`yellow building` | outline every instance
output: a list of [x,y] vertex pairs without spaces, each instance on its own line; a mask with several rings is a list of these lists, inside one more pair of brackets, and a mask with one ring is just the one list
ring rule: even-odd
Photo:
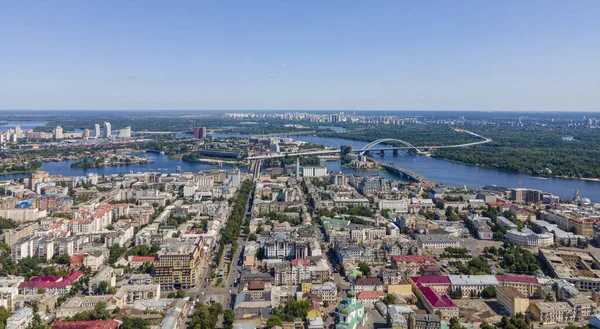
[[176,242],[161,245],[161,250],[157,253],[154,265],[154,275],[153,279],[154,283],[161,285],[161,289],[168,290],[189,289],[195,286],[198,278],[198,274],[197,270],[200,259],[200,238],[181,238]]
[[314,287],[319,287],[323,285],[323,283],[319,281],[305,281],[301,283],[301,285],[302,293],[305,294],[310,292],[313,286]]
[[497,288],[497,299],[498,303],[502,305],[508,312],[509,310],[511,317],[519,313],[525,314],[528,309],[529,305],[529,300],[523,293],[512,287],[502,286]]

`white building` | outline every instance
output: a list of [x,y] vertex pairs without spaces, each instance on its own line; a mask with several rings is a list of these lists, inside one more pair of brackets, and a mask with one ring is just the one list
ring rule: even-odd
[[13,276],[9,277],[0,277],[0,305],[7,309],[10,312],[14,311],[15,299],[18,294],[18,287],[20,283],[24,282],[24,278],[19,276]]
[[302,167],[302,173],[303,177],[319,177],[328,176],[327,170],[327,166],[320,166],[316,167]]
[[104,137],[108,138],[111,137],[111,124],[108,122],[104,122]]
[[33,319],[33,311],[30,307],[25,307],[20,309],[7,319],[6,329],[25,329],[32,323]]
[[518,230],[511,230],[507,231],[505,237],[508,242],[518,245],[533,247],[543,247],[551,245],[554,243],[554,235],[551,233],[542,233],[538,234],[527,228],[525,228],[520,231]]
[[120,130],[119,133],[119,137],[122,138],[130,138],[131,136],[131,126],[128,126]]
[[55,129],[54,134],[54,138],[57,140],[63,139],[64,135],[63,134],[63,128],[61,126],[57,126]]
[[380,200],[378,206],[380,210],[386,209],[390,209],[395,211],[396,212],[404,213],[408,213],[408,200]]
[[101,131],[100,126],[99,124],[95,124],[94,127],[94,135],[97,139],[98,138],[101,136]]

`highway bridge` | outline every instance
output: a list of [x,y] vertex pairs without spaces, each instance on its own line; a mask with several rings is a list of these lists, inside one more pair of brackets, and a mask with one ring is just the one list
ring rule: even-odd
[[408,180],[408,181],[429,184],[436,184],[423,176],[408,169],[396,165],[392,163],[385,163],[379,162],[371,158],[375,162],[377,162],[387,171],[395,174]]
[[[444,148],[456,148],[467,147],[491,142],[492,139],[480,135],[464,129],[454,129],[458,132],[463,132],[472,135],[481,139],[481,140],[473,142],[460,144],[436,146],[437,145],[427,146],[415,146],[403,140],[390,138],[376,140],[359,149],[353,149],[352,152],[364,155],[368,152],[374,151],[397,150],[414,150],[418,153],[422,153],[426,150]],[[302,152],[278,153],[274,153],[266,155],[250,156],[246,158],[247,161],[264,160],[264,159],[288,157],[309,156],[329,155],[334,154],[338,154],[342,151],[338,149],[317,149],[313,150],[306,150]],[[389,142],[396,142],[402,144],[402,146],[377,146]]]

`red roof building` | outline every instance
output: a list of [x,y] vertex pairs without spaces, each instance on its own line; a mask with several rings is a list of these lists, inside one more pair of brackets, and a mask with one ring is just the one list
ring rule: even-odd
[[430,314],[435,314],[439,311],[442,315],[442,318],[448,319],[454,317],[459,317],[459,309],[449,296],[445,295],[440,295],[436,290],[431,287],[420,285],[422,284],[417,284],[418,294],[419,298],[423,304]]
[[22,294],[37,294],[39,289],[44,289],[51,292],[62,296],[66,295],[69,291],[73,283],[81,278],[84,272],[78,271],[74,271],[65,277],[55,276],[47,276],[33,277],[27,282],[22,282],[19,286],[19,292]]
[[527,296],[532,296],[537,290],[539,286],[539,283],[536,277],[522,276],[515,276],[501,275],[497,275],[496,278],[499,283],[499,286],[503,286],[510,287],[514,288],[521,293]]
[[52,325],[52,329],[117,329],[119,325],[118,321],[110,320],[99,320],[95,321],[81,321],[61,322],[57,322]]
[[148,262],[153,262],[155,261],[155,257],[153,256],[133,256],[130,258],[130,262],[136,263],[139,262],[143,263]]

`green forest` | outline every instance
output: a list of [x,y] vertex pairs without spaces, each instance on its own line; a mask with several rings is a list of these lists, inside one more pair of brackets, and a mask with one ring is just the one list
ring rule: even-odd
[[[581,178],[600,178],[600,166],[597,161],[600,157],[600,134],[597,130],[581,127],[577,128],[569,127],[549,127],[537,126],[531,127],[488,126],[467,128],[494,140],[490,143],[465,148],[449,149],[437,149],[432,155],[438,158],[470,164],[500,169],[500,170],[542,176],[559,176]],[[562,140],[566,136],[573,136],[574,141]]]

